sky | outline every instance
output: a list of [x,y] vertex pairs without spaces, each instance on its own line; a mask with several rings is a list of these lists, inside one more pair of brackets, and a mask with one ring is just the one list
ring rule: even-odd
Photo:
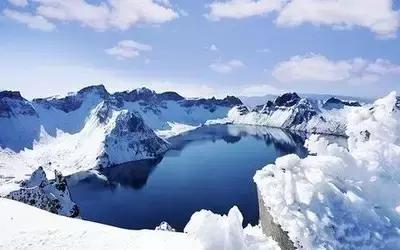
[[207,0],[203,1],[169,0],[0,0],[0,89],[18,90],[27,98],[62,95],[89,85],[104,84],[110,92],[133,89],[144,86],[159,91],[176,91],[187,97],[236,95],[241,96],[259,96],[294,91],[302,93],[315,93],[375,97],[384,95],[393,90],[400,91],[400,44],[399,35],[400,19],[400,0]]

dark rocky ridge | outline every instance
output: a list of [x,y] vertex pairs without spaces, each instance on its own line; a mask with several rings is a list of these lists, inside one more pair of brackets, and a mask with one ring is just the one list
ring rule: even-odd
[[328,110],[335,109],[340,109],[344,107],[345,106],[360,107],[361,105],[359,102],[355,101],[344,101],[334,97],[332,97],[325,101],[325,102],[323,105],[324,108]]
[[21,96],[20,92],[16,91],[1,91],[0,94],[0,117],[4,117],[9,118],[12,116],[15,116],[19,114],[23,115],[36,116],[37,116],[37,114],[35,110],[29,102]]
[[110,94],[103,85],[95,85],[86,87],[80,90],[75,94],[60,98],[37,98],[33,100],[33,103],[39,104],[47,108],[53,107],[68,113],[78,109],[82,104],[85,97],[90,94],[94,95],[101,99],[111,101],[119,108],[123,107],[125,102],[139,102],[141,106],[148,106],[150,111],[157,112],[157,108],[165,108],[165,101],[177,101],[181,106],[186,107],[198,106],[202,105],[211,112],[214,112],[216,106],[232,107],[243,104],[242,103],[239,98],[232,96],[227,96],[226,98],[222,99],[211,98],[187,99],[175,92],[170,91],[161,93],[157,93],[154,91],[144,87],[130,91],[117,92],[113,94]]
[[5,197],[7,198],[28,204],[53,213],[70,217],[79,217],[79,208],[71,199],[66,180],[60,172],[55,171],[55,179],[50,181],[48,180],[42,167],[40,167],[33,172],[29,180],[23,182],[20,189],[12,192]]

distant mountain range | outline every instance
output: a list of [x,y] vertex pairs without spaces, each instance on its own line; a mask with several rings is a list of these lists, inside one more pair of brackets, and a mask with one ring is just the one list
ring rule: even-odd
[[[357,101],[361,103],[371,103],[375,100],[372,98],[367,98],[348,96],[339,95],[323,94],[301,94],[300,92],[299,96],[303,98],[307,98],[315,100],[319,100],[323,101],[327,100],[332,97],[335,97],[342,100]],[[242,101],[244,105],[251,107],[255,107],[255,106],[264,104],[269,100],[274,100],[280,95],[266,95],[262,96],[238,96],[238,98]]]

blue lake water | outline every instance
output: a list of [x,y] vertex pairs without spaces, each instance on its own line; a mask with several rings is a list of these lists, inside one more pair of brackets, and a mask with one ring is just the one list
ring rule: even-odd
[[256,171],[268,164],[275,162],[275,158],[291,153],[306,156],[306,150],[303,146],[304,141],[303,136],[278,129],[229,125],[204,127],[175,138],[171,140],[172,148],[163,158],[156,160],[135,162],[121,165],[98,172],[92,171],[78,173],[67,178],[72,198],[77,203],[81,210],[81,215],[83,219],[130,229],[153,229],[163,221],[167,222],[178,231],[182,231],[193,213],[202,209],[207,209],[220,214],[226,214],[232,206],[237,205],[244,216],[244,225],[258,223],[258,208],[256,187],[253,181],[253,177]]

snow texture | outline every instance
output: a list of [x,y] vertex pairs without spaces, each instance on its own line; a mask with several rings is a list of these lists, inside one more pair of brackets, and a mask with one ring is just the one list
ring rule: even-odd
[[260,226],[253,227],[249,224],[244,230],[242,227],[243,217],[238,208],[235,206],[229,211],[228,215],[223,215],[223,216],[215,214],[207,210],[202,210],[193,214],[189,222],[183,231],[194,236],[202,242],[203,242],[205,249],[215,249],[238,250],[279,249],[277,243],[263,235]]
[[399,184],[400,180],[400,111],[397,104],[396,93],[392,93],[386,97],[378,100],[374,104],[351,110],[347,118],[348,149],[330,143],[322,137],[315,135],[311,136],[306,143],[311,155],[302,160],[295,155],[289,155],[277,159],[275,164],[267,166],[257,172],[254,178],[261,196],[269,213],[273,218],[274,222],[282,227],[288,234],[295,247],[306,249],[400,249],[400,200],[399,196],[400,188]]
[[181,233],[159,230],[127,230],[82,220],[58,216],[36,208],[8,199],[0,198],[0,220],[3,228],[0,239],[0,249],[135,249],[142,250],[165,249],[222,250],[231,250],[278,249],[276,243],[262,235],[261,228],[248,226],[243,230],[242,225],[242,216],[237,208],[233,208],[227,216],[215,215],[208,211],[201,211],[195,214],[187,226],[187,233]]

